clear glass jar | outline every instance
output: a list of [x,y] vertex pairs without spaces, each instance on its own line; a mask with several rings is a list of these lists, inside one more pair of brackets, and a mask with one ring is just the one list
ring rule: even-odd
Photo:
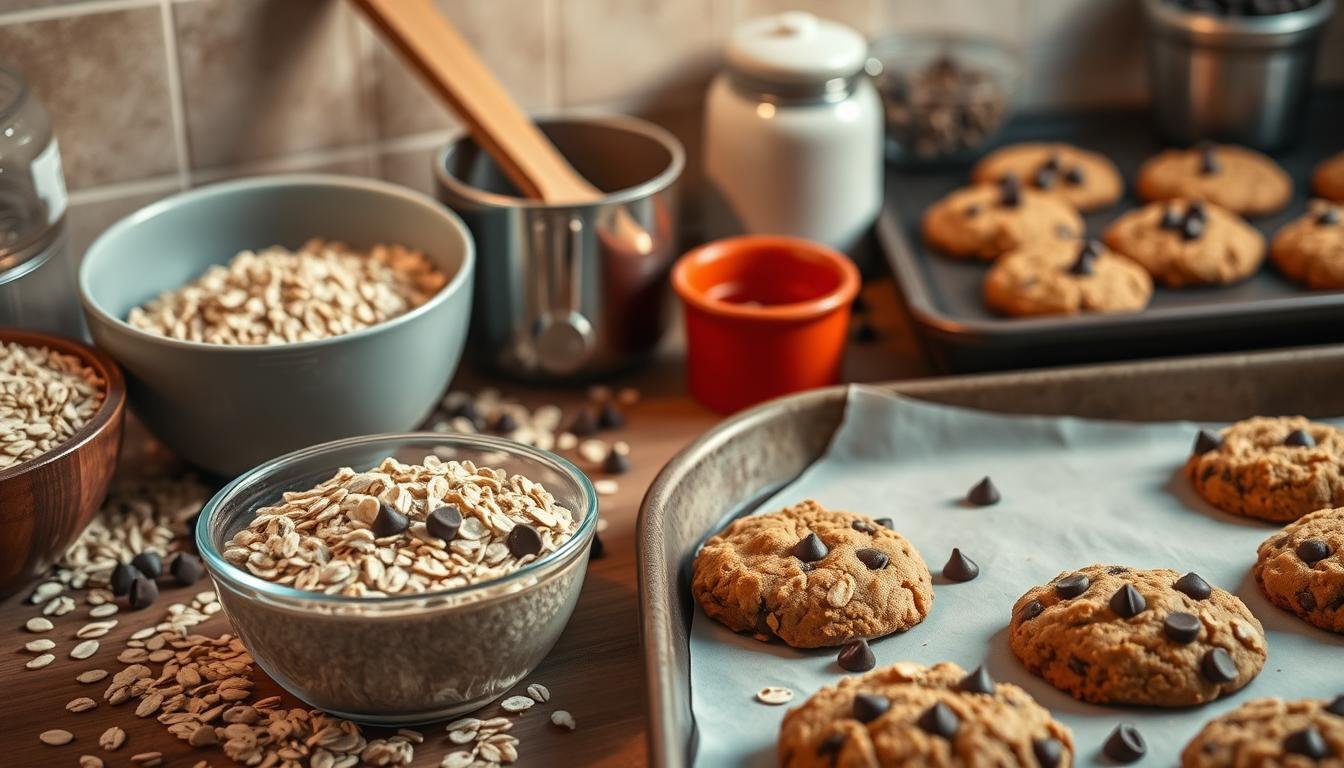
[[47,114],[20,73],[0,66],[0,326],[49,332],[73,338],[87,337],[76,288],[75,266],[67,244],[65,215],[67,198],[58,145]]

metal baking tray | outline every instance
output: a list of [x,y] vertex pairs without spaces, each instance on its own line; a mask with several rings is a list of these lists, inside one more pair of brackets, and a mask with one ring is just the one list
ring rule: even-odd
[[[784,398],[763,405],[728,420],[684,449],[658,475],[643,501],[638,523],[638,567],[649,727],[648,746],[651,766],[676,768],[690,764],[696,742],[690,695],[688,641],[692,608],[689,573],[694,551],[707,535],[730,518],[745,513],[798,476],[823,454],[843,415],[846,389],[838,386]],[[1059,415],[1143,421],[1178,420],[1232,421],[1252,415],[1301,413],[1318,417],[1344,415],[1344,345],[1289,350],[938,379],[889,384],[891,390],[930,401],[1005,413]]]
[[[891,168],[887,175],[885,205],[877,226],[878,238],[930,363],[942,371],[976,371],[1323,343],[1344,340],[1344,292],[1306,292],[1280,275],[1269,260],[1253,278],[1232,286],[1172,290],[1159,287],[1148,310],[1139,313],[1014,319],[991,313],[981,299],[981,283],[988,264],[945,257],[924,246],[918,226],[926,206],[969,181],[969,167],[914,171]],[[1044,140],[1065,141],[1103,153],[1114,160],[1132,191],[1114,207],[1085,217],[1090,235],[1098,238],[1110,222],[1140,203],[1132,194],[1133,181],[1143,160],[1163,148],[1147,129],[1151,124],[1148,112],[1138,110],[1053,116],[1030,115],[1011,121],[997,143]],[[1309,201],[1309,177],[1318,161],[1344,148],[1338,127],[1344,120],[1344,92],[1317,96],[1309,116],[1307,137],[1296,149],[1274,155],[1295,180],[1295,198],[1283,213],[1250,221],[1269,238],[1285,223],[1303,213]]]

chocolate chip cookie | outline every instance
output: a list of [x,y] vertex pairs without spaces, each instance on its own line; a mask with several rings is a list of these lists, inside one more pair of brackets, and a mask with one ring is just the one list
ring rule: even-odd
[[928,667],[903,662],[858,676],[847,677],[820,690],[784,717],[778,743],[780,765],[784,768],[833,768],[837,766],[1021,766],[1025,768],[1068,768],[1075,755],[1071,732],[1018,686],[992,681],[982,669],[969,674],[955,664],[945,662]]
[[981,160],[971,172],[974,183],[998,183],[1005,175],[1012,174],[1032,187],[1058,195],[1080,211],[1089,212],[1109,207],[1119,200],[1124,190],[1123,180],[1115,164],[1101,154],[1062,143],[1019,143],[996,150]]
[[1136,191],[1143,200],[1161,201],[1179,198],[1202,199],[1242,215],[1256,216],[1274,213],[1287,205],[1292,196],[1292,181],[1286,172],[1268,156],[1254,150],[1234,145],[1202,144],[1192,148],[1167,150],[1147,160],[1140,168],[1136,183]]
[[1262,670],[1268,648],[1261,624],[1235,595],[1211,586],[1197,575],[1163,569],[1144,570],[1119,566],[1093,565],[1060,574],[1050,583],[1031,589],[1015,603],[1010,624],[1010,648],[1029,670],[1074,697],[1087,702],[1179,707],[1205,703],[1243,688]]
[[1324,201],[1317,201],[1306,214],[1283,227],[1274,237],[1271,247],[1271,256],[1281,271],[1291,279],[1313,289],[1329,290],[1344,289],[1344,208]]
[[1318,768],[1344,768],[1344,694],[1331,700],[1311,699],[1288,701],[1276,698],[1255,699],[1209,722],[1187,745],[1181,755],[1181,768],[1281,768],[1314,766]]
[[1083,312],[1134,312],[1146,307],[1153,293],[1152,279],[1144,269],[1129,259],[1117,255],[1095,241],[1050,241],[1030,244],[1000,257],[986,275],[983,285],[985,304],[998,312],[1013,316],[1072,314]]
[[1110,225],[1104,234],[1105,243],[1116,251],[1140,264],[1158,281],[1169,287],[1226,284],[1243,280],[1258,270],[1264,258],[1265,242],[1261,234],[1233,213],[1216,205],[1195,200],[1177,199],[1150,204],[1124,214]]
[[1023,188],[1017,177],[1009,175],[998,184],[979,184],[956,190],[926,209],[922,222],[923,237],[930,246],[950,256],[991,260],[1007,252],[1035,242],[1079,238],[1085,230],[1084,222],[1076,209],[1058,197],[1032,189]]
[[735,631],[750,633],[764,642],[777,637],[793,647],[806,648],[840,645],[859,638],[873,638],[908,629],[925,619],[933,603],[931,575],[921,556],[903,536],[871,518],[849,512],[828,510],[811,499],[777,512],[738,519],[706,543],[694,562],[692,592],[706,614]]
[[1314,423],[1299,417],[1254,417],[1234,424],[1217,434],[1202,431],[1184,470],[1199,495],[1214,506],[1226,512],[1280,523],[1291,521],[1318,509],[1344,505],[1344,431],[1329,425]]
[[1344,203],[1344,152],[1340,152],[1321,162],[1317,167],[1313,175],[1313,188],[1316,194],[1331,201]]
[[1310,624],[1332,632],[1344,633],[1344,508],[1332,508],[1309,513],[1268,539],[1260,546],[1253,572],[1260,589],[1272,603],[1299,616]]

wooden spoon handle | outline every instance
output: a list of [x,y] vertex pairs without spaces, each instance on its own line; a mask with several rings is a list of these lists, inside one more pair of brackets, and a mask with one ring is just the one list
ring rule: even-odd
[[463,38],[436,9],[430,0],[353,0],[463,120],[475,141],[487,152],[524,196],[559,205],[597,201],[602,194],[579,174],[511,98]]

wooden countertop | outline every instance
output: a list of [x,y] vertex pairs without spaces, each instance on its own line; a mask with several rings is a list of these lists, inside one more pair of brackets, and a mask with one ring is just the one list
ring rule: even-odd
[[[591,562],[576,611],[554,650],[527,681],[548,685],[552,701],[515,717],[513,732],[520,740],[518,766],[635,766],[647,763],[645,745],[646,720],[635,560],[636,519],[643,492],[663,465],[679,450],[721,419],[697,404],[684,391],[680,334],[674,333],[650,367],[609,383],[612,387],[634,386],[642,392],[641,402],[626,410],[627,427],[603,437],[626,440],[631,446],[632,471],[619,478],[620,492],[601,499],[601,513],[609,525],[602,535],[606,556]],[[203,759],[216,766],[232,765],[217,748],[192,749],[152,718],[138,719],[128,705],[113,707],[100,699],[105,684],[82,685],[73,678],[81,671],[101,666],[114,673],[123,667],[115,659],[131,632],[158,620],[167,604],[186,601],[206,583],[191,588],[165,589],[156,605],[143,611],[118,613],[119,625],[101,641],[103,647],[88,661],[68,659],[75,631],[87,621],[87,605],[54,621],[56,629],[44,635],[58,642],[57,660],[43,669],[27,670],[24,666],[34,655],[22,649],[25,642],[40,637],[24,631],[23,623],[40,612],[25,601],[28,589],[0,602],[0,688],[7,702],[1,727],[9,753],[0,763],[16,766],[77,765],[80,754],[97,755],[109,766],[129,766],[135,753],[162,751],[167,766],[191,766]],[[882,381],[928,374],[896,301],[895,289],[888,278],[868,284],[863,291],[880,338],[875,344],[852,345],[844,377],[850,381]],[[585,390],[546,390],[478,377],[466,371],[453,387],[471,390],[490,385],[530,407],[553,402],[569,411],[585,399]],[[441,724],[424,727],[425,743],[416,748],[415,766],[435,767],[452,748]],[[98,736],[112,724],[127,730],[128,743],[116,752],[104,752],[97,747]],[[38,742],[39,732],[60,727],[76,734],[72,744],[55,748]],[[577,721],[577,730],[568,733],[549,724],[549,711],[567,709]],[[87,695],[100,702],[96,709],[75,715],[64,711],[66,702]],[[193,630],[215,636],[230,630],[222,614]],[[261,695],[280,692],[273,682],[262,678],[257,689]],[[491,717],[499,711],[493,704],[484,711]],[[302,705],[286,695],[292,707]]]

